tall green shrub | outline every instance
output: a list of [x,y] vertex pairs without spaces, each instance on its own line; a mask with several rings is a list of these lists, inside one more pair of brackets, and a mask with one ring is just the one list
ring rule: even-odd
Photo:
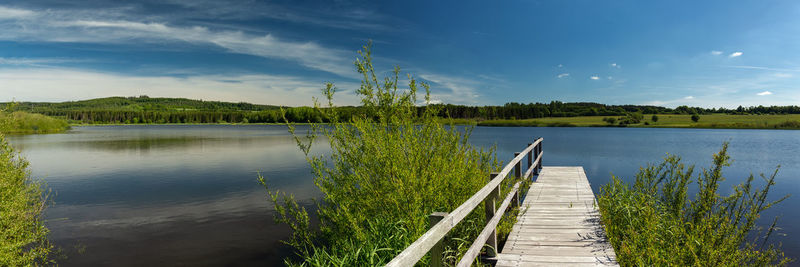
[[[774,233],[776,219],[764,233],[755,225],[761,213],[787,197],[771,202],[767,200],[767,195],[774,182],[777,171],[768,178],[763,175],[765,186],[759,189],[753,186],[754,176],[750,175],[746,182],[735,186],[732,194],[725,196],[719,195],[719,183],[723,181],[722,168],[730,165],[726,142],[719,153],[714,155],[714,165],[709,169],[704,169],[693,179],[694,165],[686,168],[679,157],[669,156],[660,165],[649,165],[638,173],[632,186],[614,176],[611,183],[603,186],[598,199],[599,209],[610,241],[614,248],[620,264],[624,266],[751,266],[784,265],[790,261],[774,245],[766,245],[769,237]],[[698,192],[690,197],[689,186],[695,180]]]
[[42,213],[45,208],[46,198],[41,184],[31,179],[28,169],[28,162],[21,158],[0,134],[0,266],[28,266],[54,263],[48,258],[53,248],[47,240],[48,230],[42,221]]
[[[365,46],[355,64],[357,70],[362,76],[361,86],[357,91],[365,111],[344,122],[338,121],[338,109],[331,103],[336,87],[329,83],[323,91],[328,104],[326,109],[315,100],[315,107],[329,124],[312,124],[311,129],[305,136],[298,136],[293,125],[288,126],[313,170],[314,182],[325,196],[317,205],[319,231],[312,229],[308,212],[289,195],[269,190],[270,198],[277,210],[277,221],[288,224],[294,233],[286,243],[295,248],[302,261],[288,264],[319,266],[358,266],[383,264],[389,261],[428,229],[428,215],[436,211],[452,211],[487,183],[488,173],[499,168],[493,149],[486,151],[473,147],[468,143],[471,127],[458,128],[451,124],[444,126],[436,116],[440,109],[430,106],[429,85],[408,75],[408,89],[399,89],[400,70],[397,66],[390,77],[379,79],[373,67],[370,46]],[[445,259],[449,262],[455,261],[479,232],[484,223],[482,206],[463,221],[446,240],[449,248]],[[310,153],[317,136],[324,136],[332,151],[330,155],[315,156]],[[424,108],[418,108],[417,92],[420,87],[425,89]]]

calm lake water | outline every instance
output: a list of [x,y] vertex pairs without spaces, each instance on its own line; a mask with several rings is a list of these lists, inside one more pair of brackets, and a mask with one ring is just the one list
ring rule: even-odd
[[[288,230],[272,221],[273,211],[266,199],[265,190],[257,181],[258,172],[266,177],[273,188],[292,193],[306,204],[319,195],[312,182],[307,164],[284,126],[238,126],[205,125],[201,126],[124,126],[76,127],[66,134],[11,136],[8,140],[30,160],[33,175],[46,181],[53,194],[54,205],[46,213],[52,238],[68,258],[60,262],[65,266],[110,265],[121,266],[161,265],[280,265],[283,258],[292,254],[278,241],[288,236]],[[478,146],[497,146],[498,157],[505,162],[536,137],[544,137],[544,166],[583,166],[595,192],[615,175],[631,181],[641,165],[659,162],[668,153],[682,156],[685,161],[705,168],[711,164],[711,155],[719,150],[723,141],[729,141],[733,165],[724,171],[726,179],[721,191],[728,195],[732,186],[746,179],[749,174],[770,173],[781,164],[776,186],[770,196],[774,199],[790,193],[794,195],[765,214],[768,220],[780,215],[779,225],[786,236],[775,236],[789,257],[800,257],[800,217],[796,212],[800,204],[800,131],[607,128],[529,128],[479,127],[474,130],[471,143]],[[316,153],[329,153],[325,146],[315,146]]]

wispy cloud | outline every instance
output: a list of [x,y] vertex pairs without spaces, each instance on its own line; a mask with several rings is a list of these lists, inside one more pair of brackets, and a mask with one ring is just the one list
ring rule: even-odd
[[213,45],[224,49],[229,52],[252,55],[267,58],[292,61],[309,68],[328,72],[347,77],[355,77],[350,67],[352,52],[326,47],[313,41],[295,41],[283,39],[271,34],[261,35],[232,30],[215,30],[202,26],[178,26],[165,22],[139,21],[117,18],[123,16],[113,12],[96,12],[97,16],[87,12],[71,14],[65,11],[37,11],[6,8],[3,12],[16,15],[7,20],[0,20],[0,28],[4,28],[0,35],[0,40],[22,41],[69,42],[127,44],[134,42],[167,43],[186,43],[198,45]]
[[433,103],[474,104],[478,104],[478,98],[480,97],[477,88],[486,86],[482,83],[471,79],[440,74],[426,73],[419,76],[420,78],[431,83],[432,90],[431,97]]
[[731,58],[733,58],[738,57],[743,55],[743,52],[741,52],[737,51],[732,53],[728,56]]
[[764,91],[759,93],[758,93],[755,95],[761,96],[772,95],[773,93],[769,91]]
[[568,73],[560,73],[562,74],[558,74],[557,77],[558,79],[559,77],[559,79],[568,77],[571,75]]
[[611,63],[610,66],[614,68],[618,68],[618,69],[622,67],[618,64],[616,63]]
[[599,77],[597,76],[590,76],[590,79],[593,80],[599,80]]
[[[0,93],[0,101],[9,101],[13,98],[22,101],[62,101],[113,96],[121,96],[146,95],[162,97],[187,97],[225,101],[297,106],[302,105],[311,105],[311,96],[318,96],[324,81],[315,81],[306,77],[258,74],[244,75],[194,75],[182,78],[167,76],[139,76],[108,73],[77,69],[55,68],[20,68],[6,69],[0,68],[0,79],[3,83],[3,89]],[[336,103],[342,105],[358,104],[357,97],[351,93],[343,92],[335,96]],[[356,88],[358,84],[337,83],[338,88]]]
[[6,58],[0,57],[0,68],[4,65],[17,66],[46,66],[67,63],[86,62],[87,60],[72,59],[62,58]]
[[[340,1],[334,6],[326,6],[325,8],[309,7],[302,5],[280,5],[270,1],[235,1],[201,0],[190,1],[178,0],[169,0],[168,2],[182,7],[188,11],[185,15],[192,19],[204,19],[210,17],[228,20],[268,19],[284,21],[292,23],[339,29],[377,31],[395,31],[406,26],[407,22],[378,13],[359,4]],[[158,3],[163,1],[154,1]]]
[[687,100],[691,100],[696,98],[693,96],[687,96],[683,98],[683,99]]
[[29,10],[12,8],[0,6],[0,20],[7,19],[13,19],[33,16],[35,13]]
[[724,52],[721,51],[713,50],[709,53],[712,55],[716,55],[714,56],[720,55]]
[[724,66],[722,67],[733,68],[743,69],[764,70],[773,71],[790,72],[800,72],[800,69],[796,69],[778,68],[769,67],[757,66],[736,65],[735,65],[733,66]]

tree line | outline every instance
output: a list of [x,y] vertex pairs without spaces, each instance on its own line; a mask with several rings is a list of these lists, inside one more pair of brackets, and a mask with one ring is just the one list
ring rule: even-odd
[[[326,122],[330,121],[312,107],[286,107],[282,109],[277,106],[195,100],[176,98],[150,98],[146,96],[138,97],[114,97],[81,101],[54,103],[21,102],[14,106],[16,110],[42,114],[82,123],[125,123],[129,124],[146,123],[279,123],[284,122],[284,117],[290,122]],[[643,105],[610,105],[586,102],[571,102],[552,101],[548,103],[507,103],[501,106],[473,106],[446,104],[435,104],[439,111],[438,116],[445,118],[485,120],[505,119],[530,119],[551,117],[600,116],[628,116],[628,114],[710,114],[715,113],[738,114],[800,114],[800,106],[769,106],[739,107],[735,109],[680,106],[675,108]],[[346,106],[338,109],[338,121],[348,121],[357,114],[364,114],[368,111],[361,107]],[[419,112],[423,112],[423,107],[418,107]]]

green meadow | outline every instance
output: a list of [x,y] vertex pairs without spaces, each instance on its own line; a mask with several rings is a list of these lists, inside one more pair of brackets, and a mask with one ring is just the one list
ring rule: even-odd
[[66,120],[33,113],[21,112],[8,112],[0,111],[0,132],[6,134],[31,134],[54,133],[63,132],[70,128]]
[[[657,121],[653,121],[652,114],[645,114],[641,123],[627,124],[626,127],[652,127],[675,128],[722,128],[745,129],[800,129],[800,114],[760,115],[740,115],[718,114],[700,115],[700,119],[696,123],[691,119],[692,115],[664,114],[657,114]],[[480,126],[508,126],[531,127],[596,127],[621,126],[617,124],[610,124],[603,119],[608,118],[620,119],[618,116],[579,116],[577,117],[554,117],[518,120],[486,120],[482,121],[470,120],[455,120],[460,124],[476,124]]]

